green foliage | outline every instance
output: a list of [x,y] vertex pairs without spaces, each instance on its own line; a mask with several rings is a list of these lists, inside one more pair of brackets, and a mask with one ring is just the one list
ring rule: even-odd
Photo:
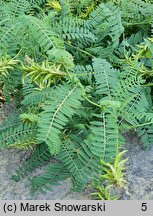
[[10,59],[6,57],[2,57],[0,61],[0,72],[1,76],[7,76],[9,72],[9,71],[13,70],[14,66],[18,63],[18,61],[14,59]]
[[53,89],[49,88],[51,87],[47,88],[40,89],[36,88],[33,87],[31,88],[29,93],[26,93],[25,97],[24,98],[21,103],[26,106],[31,106],[38,105],[45,101],[50,94],[51,94],[51,90]]
[[102,186],[93,186],[94,188],[97,192],[92,193],[93,198],[97,200],[117,200],[120,198],[117,196],[113,196],[111,195],[109,190],[110,188],[110,186],[100,187]]
[[43,191],[45,185],[45,189],[50,189],[50,184],[54,186],[58,185],[59,184],[58,182],[63,180],[69,177],[69,173],[67,169],[60,163],[56,163],[48,166],[46,166],[45,173],[43,175],[34,177],[31,182],[31,191],[34,192],[39,189]]
[[[110,100],[112,100],[113,93],[115,89],[118,89],[119,85],[118,74],[119,73],[112,68],[112,67],[106,60],[102,59],[94,59],[93,64],[94,74],[97,87],[96,89],[96,93],[100,95],[104,98]],[[113,86],[112,84],[113,82]]]
[[56,67],[54,64],[52,67],[49,67],[49,63],[47,62],[43,62],[42,65],[39,65],[33,62],[32,65],[28,66],[24,66],[23,64],[22,68],[24,71],[24,73],[23,80],[25,75],[25,77],[30,77],[31,81],[34,81],[40,88],[47,87],[51,85],[51,83],[54,83],[56,78],[60,78],[66,75],[64,72],[60,71],[60,66]]
[[113,196],[114,186],[115,188],[118,187],[125,187],[126,182],[124,178],[125,176],[125,164],[128,159],[123,159],[121,158],[125,155],[126,151],[122,151],[122,152],[117,153],[115,158],[113,162],[109,163],[101,159],[100,161],[101,167],[101,172],[98,177],[98,178],[93,181],[91,186],[94,188],[95,192],[92,193],[92,195],[95,199],[102,200],[115,200],[119,199],[119,197],[116,191]]
[[124,159],[124,161],[122,158],[126,151],[122,151],[124,152],[121,152],[117,154],[115,159],[113,163],[114,164],[106,163],[105,161],[101,160],[100,162],[102,166],[102,172],[104,172],[105,173],[100,176],[101,181],[102,180],[106,180],[111,184],[115,183],[116,185],[120,187],[124,186],[125,182],[124,178],[125,174],[124,172],[125,170],[125,164],[127,160],[128,159]]
[[20,114],[20,117],[21,121],[26,122],[35,123],[33,122],[38,122],[38,116],[37,115],[32,113],[33,114],[29,113],[22,113],[24,114]]
[[[21,148],[31,148],[32,153],[28,160],[20,166],[13,178],[16,182],[27,176],[38,167],[48,164],[42,175],[30,177],[31,191],[48,189],[63,179],[70,178],[74,189],[80,191],[99,176],[101,167],[106,170],[103,178],[110,179],[110,183],[122,184],[124,159],[122,161],[122,154],[118,154],[124,142],[122,132],[132,129],[136,130],[145,148],[150,147],[153,142],[152,90],[153,82],[153,6],[152,1],[135,0],[129,1],[124,0],[120,1],[114,0],[101,1],[81,0],[77,1],[67,0],[9,0],[0,2],[0,93],[4,101],[16,103],[16,111],[10,115],[0,126],[0,149],[12,147]],[[118,197],[112,197],[108,187],[104,188],[98,187],[96,196],[101,199],[115,199]]]
[[119,132],[119,127],[117,123],[117,116],[111,113],[100,113],[102,114],[98,114],[94,115],[95,119],[95,120],[91,122],[91,134],[89,139],[91,144],[91,149],[94,155],[98,156],[100,158],[108,162],[113,160],[112,159],[116,157],[116,153],[118,150],[118,149],[122,143],[122,138]]
[[67,51],[63,49],[60,49],[54,48],[50,50],[49,50],[47,54],[48,54],[48,59],[55,64],[60,65],[63,70],[67,70],[73,68],[74,66],[73,60],[73,56]]
[[60,143],[61,143],[60,139],[60,135],[65,127],[65,126],[68,121],[68,119],[72,117],[75,113],[75,109],[79,107],[81,104],[80,102],[82,94],[82,89],[75,86],[72,88],[67,84],[66,83],[60,86],[59,86],[52,91],[52,95],[48,99],[45,104],[43,108],[43,112],[40,115],[38,125],[38,134],[37,138],[38,142],[43,141],[45,141],[49,148],[52,155],[54,155],[58,153],[60,148]]
[[[107,58],[119,44],[119,39],[124,30],[121,20],[121,13],[119,9],[113,4],[110,2],[106,3],[102,3],[98,6],[96,10],[95,10],[91,13],[89,21],[90,25],[92,25],[95,31],[95,34],[97,38],[95,45],[93,48],[89,48],[93,53],[99,57],[103,58]],[[103,47],[100,47],[99,44],[103,44]]]
[[0,85],[3,92],[4,97],[6,101],[10,101],[11,95],[16,92],[17,92],[18,87],[20,84],[21,74],[20,74],[16,72],[17,68],[16,68],[19,63],[19,61],[15,59],[11,59],[9,56],[5,56],[0,59]]
[[36,134],[37,128],[35,125],[27,124],[28,123],[22,124],[21,122],[21,124],[13,126],[10,126],[9,128],[2,130],[0,139],[1,143],[0,149],[1,148],[5,148],[7,146],[18,145],[20,144],[32,142],[33,143],[36,138]]
[[137,129],[138,134],[140,137],[144,147],[147,148],[148,148],[152,145],[153,135],[153,124],[149,124],[151,125],[146,125]]
[[13,180],[18,181],[23,178],[27,176],[29,173],[33,171],[38,167],[44,164],[45,164],[51,160],[51,156],[49,152],[48,147],[43,143],[39,145],[36,145],[36,147],[33,152],[31,156],[27,161],[23,163],[21,167],[20,165],[17,171],[16,169],[16,172],[12,177]]
[[69,17],[65,17],[67,18],[63,18],[60,22],[56,23],[55,24],[56,31],[59,33],[64,40],[73,42],[77,43],[81,43],[81,45],[87,46],[91,44],[91,42],[93,42],[95,41],[95,37],[93,31],[91,31],[91,24],[81,19]]

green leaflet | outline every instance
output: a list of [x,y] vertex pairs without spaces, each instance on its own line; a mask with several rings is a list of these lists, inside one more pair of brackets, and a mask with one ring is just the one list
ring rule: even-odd
[[122,79],[120,77],[120,84],[114,95],[115,99],[116,100],[120,101],[122,104],[119,110],[119,114],[121,117],[120,123],[124,120],[128,122],[132,125],[138,124],[139,120],[144,117],[144,113],[148,111],[146,110],[149,110],[149,106],[150,106],[148,102],[149,101],[146,96],[146,88],[142,87],[142,84],[143,82],[141,78],[139,80],[139,76],[133,71],[128,72],[128,73],[124,71],[124,72],[121,73]]
[[[70,177],[73,185],[73,189],[76,191],[79,191],[84,188],[89,181],[94,177],[98,171],[98,165],[99,163],[95,156],[92,153],[86,140],[86,142],[85,142],[75,134],[73,135],[71,134],[66,140],[61,143],[61,150],[57,156],[55,158],[62,163],[51,164],[47,166],[45,171],[42,175],[34,177],[32,180],[32,190],[36,191],[34,190],[50,189],[50,185],[56,185],[58,184],[57,180],[61,180],[65,178]],[[57,167],[56,171],[53,169]],[[39,159],[38,162],[39,164]]]
[[84,46],[88,46],[90,43],[95,41],[95,36],[93,32],[92,32],[90,27],[91,27],[89,23],[82,19],[76,19],[72,17],[65,17],[65,18],[60,21],[61,22],[55,23],[55,29],[60,35],[61,33],[61,37],[65,40],[71,41],[76,40],[79,42],[81,42]]
[[49,60],[49,61],[53,62],[53,63],[61,66],[62,70],[65,69],[67,70],[74,67],[74,65],[73,61],[74,61],[73,57],[69,52],[64,49],[61,49],[53,48],[47,52]]
[[50,66],[48,62],[43,62],[42,65],[39,65],[34,62],[33,61],[31,65],[27,67],[27,66],[22,65],[22,68],[24,72],[23,78],[22,78],[24,83],[25,78],[30,77],[30,81],[35,83],[41,88],[48,87],[52,84],[50,83],[54,83],[56,79],[60,79],[60,78],[65,76],[66,74],[60,70],[60,64],[57,68],[55,65],[51,66]]
[[[91,49],[91,52],[98,55],[98,57],[105,58],[112,54],[113,50],[117,47],[119,43],[119,39],[124,30],[121,20],[121,13],[119,9],[111,2],[107,2],[109,3],[101,3],[97,8],[97,9],[92,12],[90,16],[89,23],[93,26],[94,30],[95,28],[96,38],[97,36],[96,45],[98,45],[93,48],[89,48],[90,51]],[[99,45],[106,39],[104,38],[108,37],[107,44],[105,41],[103,45],[103,47]],[[101,30],[102,28],[102,32]]]
[[[99,59],[101,58],[96,59],[93,59],[93,64],[94,74],[96,82],[97,87],[96,88],[96,93],[99,94],[104,97],[108,97],[109,100],[112,100],[113,92],[114,94],[114,89],[117,89],[119,85],[118,74],[118,72],[112,68],[112,66],[104,59]],[[113,82],[113,86],[112,84]]]
[[82,65],[76,65],[73,69],[73,73],[78,77],[79,77],[80,80],[86,81],[90,83],[92,83],[93,68],[89,65],[86,65],[85,67]]
[[138,135],[139,137],[140,135],[141,141],[143,144],[144,148],[149,148],[153,143],[153,122],[152,124],[144,126],[145,127],[141,127],[137,129]]
[[25,123],[19,123],[21,124],[13,125],[12,125],[5,130],[1,132],[0,137],[0,143],[1,141],[0,149],[2,149],[8,147],[12,145],[21,145],[22,143],[31,142],[33,143],[35,141],[36,137],[37,128],[36,125],[33,125]]
[[118,118],[118,117],[115,113],[105,112],[106,113],[102,112],[102,113],[93,115],[95,116],[95,120],[90,122],[91,126],[91,129],[90,127],[91,133],[89,136],[89,142],[91,147],[90,147],[93,154],[105,161],[107,162],[111,162],[116,156],[120,148],[122,143],[123,143],[123,139],[119,131]]
[[40,104],[46,100],[48,96],[52,93],[52,89],[50,88],[45,88],[40,90],[40,89],[38,90],[34,88],[31,88],[31,91],[26,94],[22,102],[23,105],[27,105],[31,106],[35,105]]
[[2,9],[2,16],[6,18],[7,16],[7,18],[16,19],[14,18],[24,15],[28,10],[29,12],[31,8],[32,9],[31,5],[28,0],[18,0],[20,1],[15,0],[11,0],[9,3],[5,4],[3,8]]
[[7,58],[8,57],[3,57],[5,58],[1,58],[0,61],[0,75],[3,76],[7,76],[10,71],[14,69],[12,68],[16,67],[14,66],[19,63],[19,61]]
[[60,149],[61,143],[60,136],[64,127],[70,118],[74,115],[76,108],[77,108],[81,105],[80,101],[82,100],[82,96],[83,92],[81,88],[77,85],[73,87],[65,83],[63,84],[64,85],[58,86],[53,90],[52,94],[48,99],[45,104],[43,108],[44,111],[40,114],[38,125],[38,133],[37,138],[38,142],[42,142],[44,141],[48,146],[51,154],[54,155],[58,153]]
[[51,157],[50,153],[49,152],[48,147],[43,143],[41,144],[36,146],[35,150],[33,152],[28,160],[22,163],[19,167],[15,172],[15,173],[12,177],[13,180],[18,181],[25,177],[31,172],[33,171],[40,166],[44,165],[45,163],[50,161]]
[[31,181],[31,191],[34,192],[39,189],[42,191],[44,191],[44,189],[50,189],[51,186],[55,186],[59,184],[58,182],[63,180],[69,177],[69,173],[68,171],[62,163],[57,163],[49,165],[45,168],[45,173],[40,175],[41,176],[35,176]]
[[52,37],[56,37],[56,34],[46,25],[40,20],[35,17],[31,16],[24,16],[20,18],[22,18],[22,21],[26,28],[28,24],[28,27],[34,30],[31,31],[35,34],[32,35],[37,42],[43,50],[44,48],[46,52],[48,50],[52,47],[54,47],[54,43],[52,39]]
[[77,134],[73,135],[71,133],[70,137],[61,144],[61,150],[59,154],[59,155],[55,157],[62,162],[65,166],[71,175],[71,180],[73,184],[73,188],[78,191],[79,191],[86,186],[86,185],[95,174],[97,172],[98,168],[98,162],[97,158],[93,155],[90,149],[89,144],[88,142],[83,140],[75,135]]

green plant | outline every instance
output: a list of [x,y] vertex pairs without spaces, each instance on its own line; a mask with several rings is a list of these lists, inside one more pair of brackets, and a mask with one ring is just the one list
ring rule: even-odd
[[100,162],[102,166],[102,170],[103,174],[100,175],[100,178],[103,182],[103,180],[107,180],[110,185],[112,184],[116,184],[117,186],[122,187],[124,186],[126,182],[124,178],[125,174],[124,172],[125,170],[125,164],[127,160],[128,159],[124,159],[124,161],[122,158],[126,151],[123,151],[118,154],[114,160],[113,164],[107,163],[105,161],[101,160]]
[[[132,129],[137,131],[145,147],[149,147],[152,143],[153,131],[152,96],[151,90],[152,86],[153,57],[152,40],[153,31],[152,16],[153,6],[151,1],[138,0],[134,1],[100,1],[80,0],[78,4],[71,0],[48,1],[44,0],[9,0],[0,2],[0,83],[2,95],[6,102],[16,101],[17,110],[0,125],[0,149],[11,147],[32,147],[33,151],[31,157],[20,166],[13,178],[16,182],[27,176],[38,167],[45,163],[46,168],[43,174],[31,178],[31,191],[48,189],[51,185],[55,185],[56,181],[71,178],[73,189],[80,190],[98,176],[101,167],[100,160],[104,161],[103,166],[110,164],[116,159],[116,168],[120,170],[117,174],[117,180],[122,177],[122,167],[120,163],[118,154],[124,141],[122,132]],[[52,164],[52,157],[56,162]],[[112,171],[109,171],[112,179]],[[115,167],[110,166],[111,170]]]
[[114,187],[119,189],[120,188],[125,188],[125,186],[126,182],[124,177],[125,175],[125,164],[127,160],[128,159],[124,159],[123,161],[122,157],[125,155],[126,151],[122,151],[117,154],[113,162],[111,163],[106,162],[102,160],[100,160],[101,168],[101,170],[99,174],[96,179],[94,179],[91,185],[91,187],[96,191],[92,193],[92,195],[95,199],[104,200],[115,200],[119,199],[120,196],[116,194],[120,192],[114,192],[116,193],[115,196],[111,193],[114,191]]
[[92,194],[93,198],[97,200],[117,200],[120,198],[117,196],[113,196],[109,193],[111,192],[109,191],[111,186],[107,186],[103,187],[99,186],[97,186],[94,188],[98,191],[93,193]]

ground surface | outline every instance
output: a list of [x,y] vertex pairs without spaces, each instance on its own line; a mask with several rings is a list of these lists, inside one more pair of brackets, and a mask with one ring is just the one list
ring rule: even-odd
[[126,147],[128,150],[127,157],[130,159],[128,159],[126,176],[127,184],[129,195],[129,199],[135,200],[136,199],[140,199],[153,200],[153,146],[147,150],[143,150],[141,144],[137,138],[135,134],[128,134],[127,137],[127,142]]
[[0,198],[3,199],[12,199],[12,200],[16,199],[20,200],[29,199],[38,199],[44,200],[44,199],[48,200],[57,199],[85,199],[89,199],[87,195],[85,194],[75,193],[70,191],[70,181],[68,180],[61,183],[62,184],[53,188],[53,191],[49,191],[45,194],[43,194],[39,192],[32,196],[29,191],[25,186],[28,182],[27,178],[22,181],[18,182],[14,182],[14,181],[10,179],[12,175],[17,168],[20,163],[21,163],[28,153],[29,152],[10,149],[12,150],[4,150],[0,152],[0,168],[1,166],[0,175]]
[[[0,151],[0,199],[6,200],[16,199],[20,200],[29,199],[38,199],[44,200],[44,199],[48,200],[55,199],[75,200],[80,199],[80,200],[91,199],[90,194],[88,190],[81,193],[72,192],[70,189],[70,182],[69,180],[61,182],[61,185],[54,187],[52,191],[48,191],[45,195],[39,192],[33,196],[30,194],[29,190],[24,186],[29,182],[25,179],[17,183],[11,180],[11,176],[18,167],[18,165],[28,157],[29,153],[28,151],[24,151],[13,149],[7,149]],[[129,159],[127,163],[126,179],[127,183],[127,189],[122,193],[121,191],[121,199],[128,199],[133,200],[144,199],[148,199],[153,200],[153,147],[147,150],[143,150],[141,145],[138,139],[134,133],[126,134],[126,143],[125,148],[129,150],[126,155]],[[1,119],[3,118],[2,111],[1,113]]]

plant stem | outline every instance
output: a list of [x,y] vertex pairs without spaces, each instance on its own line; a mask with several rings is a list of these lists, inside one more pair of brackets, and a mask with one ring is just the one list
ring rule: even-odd
[[128,26],[139,25],[151,24],[151,21],[147,21],[149,22],[145,22],[133,23],[128,23],[124,25]]
[[95,103],[89,99],[85,96],[82,97],[89,102],[91,104],[98,107],[98,108],[102,108],[99,104]]
[[91,57],[96,57],[94,56],[88,52],[76,47],[77,46],[74,46],[68,43],[69,42],[64,42],[69,46],[70,46],[79,51],[86,54],[87,55]]
[[148,122],[143,124],[132,126],[127,127],[130,129],[131,129],[139,127],[142,127],[148,125],[153,124],[153,122]]

